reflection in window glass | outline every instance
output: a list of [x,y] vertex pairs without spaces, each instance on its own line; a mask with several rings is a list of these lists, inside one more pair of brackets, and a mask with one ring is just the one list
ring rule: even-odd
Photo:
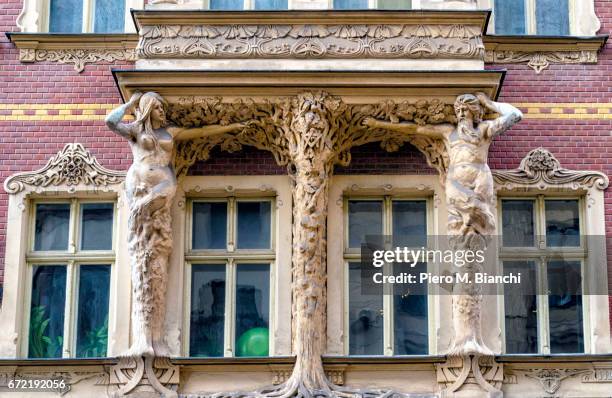
[[62,358],[63,343],[66,279],[66,267],[59,265],[52,266],[33,266],[31,306],[29,327],[28,358]]
[[361,288],[361,263],[349,263],[349,355],[383,355],[383,295],[362,295]]
[[365,241],[366,236],[373,235],[382,235],[383,226],[382,221],[383,201],[348,201],[349,247],[354,248],[359,248]]
[[112,234],[114,206],[112,203],[87,203],[81,205],[81,236],[80,245],[81,250],[112,250]]
[[56,33],[81,33],[83,29],[83,0],[51,0],[50,3],[49,26],[49,32]]
[[242,10],[244,7],[244,0],[210,0],[210,10]]
[[412,1],[410,0],[378,0],[378,9],[411,9],[412,7]]
[[495,20],[495,33],[502,35],[518,35],[526,33],[525,8],[525,0],[495,0],[494,4]]
[[237,202],[237,247],[240,249],[263,249],[270,248],[271,232],[271,201],[265,201],[263,202]]
[[579,208],[578,204],[578,200],[546,200],[545,204],[546,222],[546,232],[547,246],[552,247],[570,246],[575,247],[580,246]]
[[224,264],[214,265],[192,265],[191,302],[190,329],[190,357],[223,357],[226,277]]
[[535,243],[534,240],[534,201],[530,200],[502,200],[502,207],[503,245],[506,247],[533,247]]
[[426,245],[427,241],[426,218],[426,201],[392,201],[392,210],[393,240],[395,246],[416,247],[421,247]]
[[235,316],[236,356],[269,356],[269,322],[270,290],[270,268],[268,264],[238,264],[237,268],[236,281],[236,303]]
[[125,17],[125,0],[95,0],[94,17],[94,33],[120,33],[124,31]]
[[581,265],[579,261],[550,261],[548,264],[549,312],[550,346],[551,353],[555,354],[566,353],[580,353],[584,352],[583,314],[581,284]]
[[255,4],[254,9],[259,10],[286,10],[288,7],[288,0],[255,0]]
[[[554,36],[565,35],[569,35],[569,7],[568,0],[536,0],[536,11],[537,33],[539,35],[550,35]],[[585,0],[577,0],[581,2]]]
[[[394,309],[394,334],[395,344],[394,355],[424,355],[428,354],[428,307],[427,284],[422,284],[406,285],[396,285],[393,295]],[[423,263],[418,264],[414,267],[404,263],[394,263],[394,275],[400,275],[406,273],[414,275],[418,278],[419,273],[427,273],[427,265]]]
[[76,356],[80,358],[87,357],[106,357],[108,341],[108,321],[109,307],[110,275],[111,267],[108,265],[84,265],[80,267],[79,278],[77,323],[76,342],[77,352]]
[[36,205],[35,236],[34,250],[38,251],[57,250],[68,250],[68,240],[70,213],[70,204],[64,203],[62,204],[40,204]]
[[336,9],[367,9],[368,7],[368,0],[334,0],[333,3],[333,8]]
[[192,249],[225,249],[227,245],[227,202],[194,202],[193,205]]
[[503,265],[504,275],[521,273],[521,284],[505,287],[504,292],[505,330],[506,348],[506,353],[511,354],[529,354],[538,353],[538,336],[536,274],[536,267],[534,262],[530,261],[504,261]]

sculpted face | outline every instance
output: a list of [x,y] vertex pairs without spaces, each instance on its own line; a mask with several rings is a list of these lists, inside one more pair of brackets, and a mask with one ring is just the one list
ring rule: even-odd
[[466,106],[465,105],[457,107],[456,111],[456,115],[459,121],[473,121],[474,119],[474,115],[471,110]]
[[480,102],[475,96],[470,94],[466,94],[458,97],[456,101],[454,106],[456,115],[459,123],[481,123],[484,111]]
[[165,110],[163,106],[159,101],[155,100],[153,104],[153,107],[150,115],[152,124],[157,125],[155,126],[160,127],[166,124],[166,115]]

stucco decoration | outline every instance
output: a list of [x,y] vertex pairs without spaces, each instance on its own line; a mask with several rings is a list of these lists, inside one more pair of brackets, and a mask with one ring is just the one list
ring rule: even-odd
[[127,61],[136,61],[135,50],[129,48],[121,49],[61,49],[53,50],[47,49],[21,48],[19,55],[19,60],[26,63],[33,62],[55,62],[73,65],[75,72],[82,72],[87,64],[104,62]]
[[530,52],[516,51],[490,50],[485,52],[485,62],[489,63],[506,64],[512,64],[525,63],[538,74],[549,67],[552,64],[595,64],[598,60],[598,52],[595,50],[569,51],[546,51]]
[[140,58],[326,58],[483,58],[485,51],[480,27],[468,25],[292,25],[233,25],[145,25],[140,31],[140,39],[137,49]]
[[174,398],[178,397],[177,391],[180,379],[179,367],[171,363],[167,358],[137,357],[124,357],[115,365],[111,368],[108,383],[119,388],[111,394],[111,397],[116,398],[127,396],[159,396],[162,398]]
[[517,169],[507,170],[497,170],[493,172],[496,188],[510,190],[521,187],[528,188],[544,189],[554,187],[565,186],[574,189],[582,189],[595,188],[602,191],[609,186],[609,180],[606,174],[596,171],[584,171],[570,170],[562,167],[560,163],[551,152],[544,148],[540,147],[529,152],[523,159]]
[[[135,93],[129,102],[113,110],[106,118],[107,126],[130,143],[134,159],[126,177],[126,191],[130,214],[128,223],[129,233],[128,247],[132,264],[132,339],[131,348],[122,356],[138,358],[143,357],[169,357],[169,351],[164,335],[165,298],[169,256],[172,249],[171,208],[176,190],[176,178],[172,167],[174,146],[177,141],[221,134],[245,127],[239,124],[222,126],[218,125],[209,125],[194,129],[186,129],[169,125],[166,118],[166,101],[156,93]],[[129,124],[120,122],[125,114],[133,110],[135,114],[135,121]]]
[[[444,142],[449,161],[445,181],[445,188],[447,201],[449,246],[455,250],[485,250],[495,229],[494,200],[494,187],[492,174],[487,163],[489,147],[494,137],[502,133],[521,120],[522,114],[519,110],[508,104],[493,102],[483,92],[476,95],[467,94],[456,97],[455,108],[457,124],[419,124],[411,122],[385,121],[369,118],[363,123],[372,128],[400,132],[410,135],[430,137]],[[479,357],[493,357],[493,353],[484,343],[482,336],[482,288],[480,284],[459,282],[453,287],[452,304],[453,330],[454,334],[448,356],[462,358],[461,370],[456,382],[446,389],[447,394],[453,393],[465,387],[465,382],[471,375],[485,391],[499,393],[499,389],[495,389],[481,375]],[[468,280],[473,281],[476,273],[482,272],[483,265],[475,261],[468,263],[456,272],[469,275]],[[500,115],[492,120],[482,120],[488,111]]]
[[80,184],[102,187],[122,183],[125,176],[124,172],[109,170],[100,165],[95,157],[80,143],[68,143],[64,148],[51,158],[43,168],[32,172],[24,172],[15,174],[6,179],[4,183],[4,190],[10,194],[16,194],[27,189],[34,190],[45,187],[62,185],[73,186]]
[[545,393],[552,395],[556,393],[561,386],[562,381],[570,377],[590,372],[588,369],[532,369],[523,371],[525,376],[539,381]]

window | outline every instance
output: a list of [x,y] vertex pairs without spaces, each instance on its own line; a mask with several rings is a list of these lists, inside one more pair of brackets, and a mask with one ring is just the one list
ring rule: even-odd
[[250,356],[269,356],[271,317],[271,285],[273,264],[275,259],[273,226],[274,212],[274,199],[231,198],[222,199],[194,200],[190,203],[191,224],[186,261],[188,269],[186,286],[189,286],[189,311],[185,327],[188,331],[186,351],[193,357]]
[[570,34],[570,8],[575,0],[494,0],[495,26],[495,33],[505,35],[540,35],[561,36]]
[[56,33],[121,33],[125,31],[126,0],[50,0],[48,16],[49,20],[48,25],[49,32]]
[[72,201],[58,202],[36,202],[33,207],[34,218],[31,229],[32,243],[27,258],[30,285],[27,354],[28,358],[95,357],[105,357],[107,353],[109,302],[111,267],[114,260],[113,244],[114,218],[114,202]]
[[505,332],[505,349],[507,353],[517,354],[538,353],[549,354],[585,352],[582,289],[584,265],[587,253],[581,234],[581,212],[582,200],[572,198],[546,198],[542,196],[535,198],[501,199],[501,212],[502,245],[500,253],[504,273],[521,273],[522,283],[504,291]]
[[[347,228],[344,257],[347,269],[348,298],[346,326],[348,338],[347,350],[350,355],[421,355],[429,353],[429,324],[427,287],[410,291],[394,291],[384,295],[369,295],[362,291],[360,248],[367,236],[384,235],[393,237],[393,246],[420,248],[427,245],[427,200],[422,200],[395,198],[388,196],[383,198],[352,198],[345,201],[346,224]],[[388,265],[387,273],[397,275],[403,272],[427,272],[427,264],[422,263],[411,269],[409,264]]]
[[370,8],[379,9],[411,9],[412,0],[333,0],[333,9],[366,9]]
[[284,10],[288,9],[289,0],[210,0],[209,8],[213,10]]

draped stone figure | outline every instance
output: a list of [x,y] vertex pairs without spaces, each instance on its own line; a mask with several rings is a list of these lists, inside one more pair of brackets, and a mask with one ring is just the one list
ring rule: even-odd
[[[149,92],[144,94],[135,93],[127,103],[114,109],[106,118],[106,124],[113,132],[128,140],[133,154],[133,162],[127,173],[125,186],[130,215],[128,223],[129,233],[128,249],[130,253],[133,296],[132,301],[132,340],[130,348],[123,356],[134,357],[168,357],[170,353],[164,335],[165,299],[169,258],[172,248],[171,208],[177,187],[177,182],[173,166],[174,147],[176,142],[213,136],[241,129],[245,124],[213,125],[187,129],[169,125],[166,118],[167,102],[157,93]],[[136,121],[123,124],[122,120],[127,113],[133,113]]]
[[[445,181],[445,185],[448,214],[448,231],[451,247],[455,250],[478,250],[486,248],[487,240],[495,231],[496,221],[494,211],[494,185],[491,171],[487,163],[489,147],[494,137],[504,132],[522,119],[522,113],[511,105],[491,101],[483,92],[476,95],[468,94],[458,96],[454,105],[458,125],[448,124],[430,124],[420,125],[410,122],[389,122],[368,118],[363,122],[366,126],[443,140],[449,160]],[[454,338],[449,351],[450,355],[490,355],[494,354],[484,344],[481,332],[481,314],[482,296],[481,289],[476,283],[457,283],[453,289],[453,318]],[[474,273],[481,271],[482,265],[475,262],[465,265],[461,271],[470,274],[470,280],[474,280]],[[494,120],[482,120],[487,110],[500,115]]]

